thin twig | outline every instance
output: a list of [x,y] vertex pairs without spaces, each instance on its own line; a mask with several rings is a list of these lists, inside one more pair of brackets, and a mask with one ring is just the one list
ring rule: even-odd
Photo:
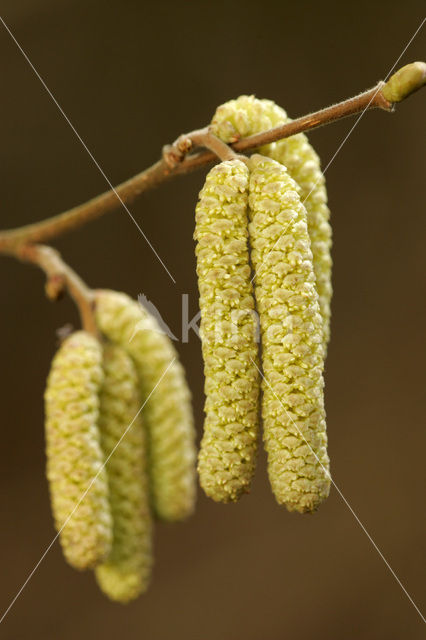
[[200,135],[191,137],[195,146],[204,147],[216,155],[221,161],[232,160],[238,157],[237,153],[228,145],[215,135],[214,135],[209,126]]
[[60,296],[64,289],[67,289],[77,306],[79,311],[83,328],[90,333],[96,336],[98,332],[94,317],[94,297],[91,290],[71,267],[65,263],[58,252],[51,247],[43,245],[24,245],[17,248],[13,254],[22,261],[29,262],[40,267],[47,275],[46,292],[49,298],[56,299]]
[[238,157],[233,149],[214,134],[209,126],[184,135],[182,135],[171,145],[166,145],[163,149],[163,159],[171,170],[173,170],[184,161],[185,157],[195,147],[203,147],[213,153],[213,159],[216,155],[220,160],[232,160]]
[[[415,62],[400,69],[386,83],[380,82],[373,88],[347,100],[261,133],[240,140],[229,147],[217,138],[213,140],[207,128],[180,136],[175,143],[163,148],[163,158],[147,169],[116,187],[115,192],[110,190],[85,203],[49,219],[15,229],[0,232],[0,253],[14,254],[17,247],[24,244],[45,241],[61,235],[120,207],[121,203],[130,204],[142,193],[175,176],[189,173],[200,167],[212,163],[216,157],[227,157],[229,148],[229,157],[233,157],[234,152],[248,151],[287,137],[319,127],[366,110],[377,108],[392,112],[394,103],[402,100],[425,84],[426,64],[422,62]],[[194,153],[192,148],[198,144],[214,149],[215,154],[210,151]]]

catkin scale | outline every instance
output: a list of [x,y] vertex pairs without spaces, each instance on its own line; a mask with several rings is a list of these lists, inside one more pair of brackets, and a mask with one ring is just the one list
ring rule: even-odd
[[271,159],[255,154],[250,160],[250,221],[249,228],[253,266],[256,271],[255,294],[260,320],[262,343],[262,360],[264,373],[262,410],[265,447],[268,454],[268,473],[274,494],[278,502],[286,505],[288,509],[303,512],[314,511],[329,492],[330,482],[323,390],[323,370],[324,352],[322,340],[322,324],[315,281],[305,209],[301,202],[296,184],[282,165]]
[[[283,164],[298,186],[301,199],[307,211],[307,220],[313,256],[313,262],[323,326],[323,341],[325,349],[328,343],[330,331],[330,303],[332,294],[331,273],[331,228],[329,222],[330,213],[327,204],[327,196],[324,176],[321,170],[319,157],[309,142],[305,134],[301,133],[262,147],[259,151]],[[290,121],[285,111],[269,100],[260,100],[252,96],[241,96],[218,107],[212,121],[212,131],[227,143],[249,136]]]
[[190,395],[182,365],[170,340],[162,331],[154,318],[145,311],[141,305],[122,293],[102,290],[96,293],[96,318],[101,331],[112,341],[122,346],[133,359],[138,375],[141,394],[142,411],[148,435],[149,469],[153,506],[156,513],[162,519],[176,521],[184,519],[193,512],[195,501],[195,435]]
[[200,297],[201,322],[200,329],[204,362],[206,399],[204,431],[199,454],[198,468],[201,485],[207,495],[217,501],[226,502],[235,501],[249,489],[256,462],[258,426],[258,386],[256,327],[247,243],[248,226],[248,168],[240,159],[220,163],[209,172],[196,209],[196,226],[194,236],[196,240],[197,269]]
[[104,381],[101,389],[99,426],[101,438],[101,445],[105,456],[108,479],[111,510],[113,521],[113,544],[108,558],[95,569],[96,578],[101,590],[112,599],[123,603],[134,599],[148,588],[152,562],[152,529],[147,472],[147,463],[146,440],[142,418],[139,412],[141,403],[138,388],[137,374],[132,360],[123,348],[117,345],[107,344],[104,348]]
[[53,515],[65,557],[72,566],[78,569],[91,568],[103,560],[109,552],[112,538],[112,525],[108,499],[107,477],[103,466],[104,460],[99,440],[98,422],[99,412],[99,390],[103,380],[102,365],[102,350],[98,341],[85,331],[79,331],[66,338],[53,360],[45,393],[45,422],[47,469]]

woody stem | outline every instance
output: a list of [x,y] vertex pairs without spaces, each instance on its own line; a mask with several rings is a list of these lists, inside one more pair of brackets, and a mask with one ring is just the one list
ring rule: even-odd
[[[258,134],[244,138],[229,146],[211,134],[208,127],[181,136],[171,145],[166,146],[163,150],[163,158],[153,165],[120,185],[82,204],[51,218],[18,228],[0,232],[0,253],[14,255],[17,247],[32,243],[43,242],[63,234],[122,206],[132,204],[144,191],[155,187],[174,176],[186,174],[211,163],[218,157],[225,159],[236,157],[235,152],[248,151],[284,138],[319,127],[349,116],[375,108],[392,111],[395,103],[401,101],[424,85],[426,77],[426,63],[416,62],[405,66],[395,73],[386,83],[380,82],[371,89],[339,103]],[[208,147],[208,151],[193,152],[194,148],[199,146]]]
[[12,255],[25,262],[31,263],[38,266],[44,271],[47,277],[46,292],[49,298],[53,299],[57,299],[66,288],[77,306],[79,311],[83,329],[96,336],[98,332],[94,317],[94,310],[93,306],[94,298],[92,291],[72,268],[66,264],[60,255],[56,250],[49,246],[36,244],[37,245],[23,245],[16,248]]

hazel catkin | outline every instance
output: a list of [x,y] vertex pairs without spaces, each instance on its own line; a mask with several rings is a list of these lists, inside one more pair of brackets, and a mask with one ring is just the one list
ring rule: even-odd
[[248,168],[240,159],[220,163],[209,172],[196,209],[196,227],[194,237],[196,241],[197,269],[200,297],[201,321],[200,331],[205,373],[205,420],[198,465],[201,486],[207,495],[217,501],[226,502],[235,501],[249,489],[256,462],[258,426],[258,383],[256,329],[247,242],[248,228]]
[[140,410],[140,398],[136,371],[131,358],[120,345],[107,344],[104,349],[104,382],[101,389],[99,426],[101,437],[101,445],[105,454],[113,528],[113,541],[111,551],[107,559],[95,569],[97,582],[104,593],[112,599],[123,603],[134,599],[148,588],[152,562],[152,529],[147,472],[146,438]]
[[102,350],[98,341],[85,331],[79,331],[66,338],[53,360],[45,393],[47,476],[49,482],[51,501],[56,528],[60,535],[60,541],[66,559],[74,568],[83,569],[93,567],[104,559],[110,551],[112,535],[112,525],[108,497],[107,477],[103,467],[104,459],[99,440],[98,422],[99,412],[99,391],[103,380],[102,365]]
[[[332,294],[331,273],[331,228],[329,222],[330,213],[327,204],[327,195],[324,176],[321,170],[319,157],[309,142],[304,132],[262,147],[259,151],[283,164],[287,169],[290,176],[296,181],[301,199],[307,211],[307,222],[313,256],[313,262],[322,320],[323,342],[325,350],[329,340],[330,328],[330,303]],[[290,121],[285,111],[269,100],[260,100],[252,96],[243,95],[218,107],[212,121],[212,131],[226,142],[232,142]]]
[[301,512],[314,511],[329,492],[330,482],[323,390],[323,363],[322,324],[315,281],[305,209],[301,202],[296,184],[282,165],[271,159],[255,154],[250,160],[250,221],[249,228],[253,265],[256,270],[255,293],[261,328],[263,369],[264,373],[262,410],[265,447],[268,454],[268,472],[273,492],[278,502],[286,505],[288,509]]
[[138,374],[141,396],[142,411],[148,435],[149,469],[153,506],[158,516],[166,520],[177,521],[188,517],[194,509],[196,489],[195,484],[195,435],[190,394],[183,369],[170,339],[163,333],[156,320],[137,302],[122,293],[103,290],[96,293],[96,318],[101,331],[112,341],[122,346],[133,359]]

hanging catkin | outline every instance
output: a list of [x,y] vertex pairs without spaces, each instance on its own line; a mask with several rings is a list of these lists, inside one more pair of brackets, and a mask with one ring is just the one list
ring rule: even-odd
[[205,421],[198,466],[200,481],[205,493],[216,501],[227,502],[236,500],[249,489],[256,462],[258,423],[258,385],[256,327],[247,243],[248,227],[248,168],[241,160],[232,160],[216,165],[208,175],[196,209],[196,227],[194,237],[197,241],[196,251],[201,313],[201,333],[205,375]]
[[138,373],[141,395],[141,404],[145,403],[142,411],[149,438],[149,468],[153,506],[158,516],[166,520],[175,521],[184,519],[193,512],[195,500],[195,436],[190,395],[183,369],[171,341],[161,330],[155,319],[146,312],[141,305],[124,294],[112,291],[98,291],[96,295],[96,318],[101,331],[112,341],[122,346],[133,359]]
[[107,344],[104,349],[104,382],[101,390],[99,427],[101,436],[101,445],[105,455],[113,528],[113,542],[110,554],[105,562],[96,568],[96,579],[101,588],[111,599],[122,602],[127,602],[134,599],[147,588],[151,572],[152,558],[152,530],[147,473],[146,439],[141,416],[139,412],[141,405],[136,371],[130,356],[119,345]]
[[66,559],[74,568],[83,569],[92,567],[104,559],[110,549],[112,534],[112,526],[108,498],[107,478],[103,465],[104,460],[99,441],[98,421],[99,413],[99,390],[103,379],[101,346],[95,338],[82,330],[73,334],[65,340],[53,360],[45,394],[47,473],[50,489],[51,501],[55,524]]
[[330,481],[323,393],[323,362],[322,325],[315,282],[305,208],[301,203],[296,184],[282,165],[271,159],[255,154],[250,161],[250,223],[249,227],[253,266],[256,271],[255,292],[261,327],[263,369],[264,373],[262,409],[265,445],[268,455],[268,472],[273,491],[279,503],[285,504],[289,510],[304,512],[315,510],[329,492]]
[[[324,176],[321,170],[319,157],[309,143],[305,134],[301,133],[260,148],[260,152],[284,164],[290,175],[298,185],[301,199],[307,211],[307,220],[313,256],[313,261],[323,326],[323,342],[326,350],[330,331],[330,304],[332,292],[331,277],[331,231]],[[231,142],[291,121],[285,111],[269,100],[260,100],[252,96],[241,96],[237,99],[229,101],[217,109],[212,121],[212,131],[226,142]]]

